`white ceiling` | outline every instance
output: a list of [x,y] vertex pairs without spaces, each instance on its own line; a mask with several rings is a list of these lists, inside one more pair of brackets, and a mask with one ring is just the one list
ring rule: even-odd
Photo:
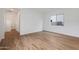
[[77,9],[75,8],[32,8],[30,9],[34,10],[38,12],[45,13],[53,11],[57,11],[68,10]]
[[34,10],[38,12],[45,13],[53,11],[65,9],[63,8],[32,8],[30,9]]

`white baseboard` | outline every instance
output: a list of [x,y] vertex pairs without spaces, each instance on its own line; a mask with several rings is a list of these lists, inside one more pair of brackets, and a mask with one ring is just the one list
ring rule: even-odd
[[[69,33],[65,33],[53,31],[49,31],[47,32],[52,32],[64,35],[70,36],[74,37],[79,38],[79,35],[77,35]],[[48,30],[44,30],[42,31],[46,31]]]
[[26,35],[31,33],[42,32],[40,31],[34,31],[34,32],[22,33],[20,33],[21,37],[23,35]]

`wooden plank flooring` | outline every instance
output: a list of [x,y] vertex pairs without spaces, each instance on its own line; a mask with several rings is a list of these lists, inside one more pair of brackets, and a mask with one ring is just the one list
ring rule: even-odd
[[31,34],[21,36],[21,38],[19,39],[15,39],[13,46],[10,48],[8,49],[15,50],[78,50],[79,48],[79,38],[69,37],[71,36],[61,35],[56,33],[46,32],[39,32]]

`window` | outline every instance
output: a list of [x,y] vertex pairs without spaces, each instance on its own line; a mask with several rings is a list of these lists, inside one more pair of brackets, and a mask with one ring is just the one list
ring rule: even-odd
[[63,13],[62,15],[58,15],[50,16],[50,19],[51,25],[62,26],[64,25],[64,19],[63,21],[64,16]]

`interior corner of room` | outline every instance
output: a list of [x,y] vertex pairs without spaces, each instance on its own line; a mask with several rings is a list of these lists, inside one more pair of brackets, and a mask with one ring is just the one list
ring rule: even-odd
[[[45,8],[47,9],[43,8],[33,8],[35,9],[31,8],[27,8],[29,9],[24,9],[22,10],[20,27],[20,33],[22,34],[26,34],[34,32],[37,32],[45,30],[46,31],[54,32],[67,35],[77,37],[79,37],[79,15],[78,17],[79,13],[79,9],[70,8],[66,9],[68,8],[56,8],[58,9],[54,8]],[[49,17],[57,14],[64,14],[64,26],[55,26],[51,25],[51,23]]]

